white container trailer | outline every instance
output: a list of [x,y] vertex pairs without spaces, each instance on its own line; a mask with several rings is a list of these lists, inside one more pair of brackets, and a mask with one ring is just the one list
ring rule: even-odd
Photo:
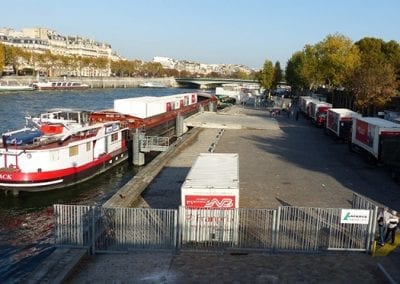
[[114,100],[114,110],[123,114],[126,114],[141,118],[146,118],[158,114],[162,113],[166,111],[166,107],[165,102],[161,102],[157,97],[139,97],[137,98],[131,98]]
[[222,153],[201,153],[190,170],[181,188],[181,205],[185,207],[196,208],[212,208],[216,209],[239,208],[239,179],[238,154]]
[[353,117],[361,117],[360,114],[349,109],[343,108],[332,108],[327,110],[326,125],[326,129],[332,133],[337,137],[343,140],[347,141],[350,139],[350,135],[353,119]]
[[390,121],[375,117],[353,117],[351,146],[354,150],[354,146],[365,150],[369,157],[373,157],[375,160],[384,162],[381,158],[384,156],[389,158],[400,148],[400,125]]
[[169,96],[167,97],[170,97],[174,99],[178,99],[180,102],[181,105],[183,100],[183,106],[186,106],[191,105],[197,103],[197,93],[182,93],[184,94],[180,94]]
[[316,99],[311,97],[301,97],[300,100],[300,110],[304,113],[309,117],[310,117],[310,104],[313,102],[318,102],[320,101]]
[[181,188],[181,203],[184,216],[183,217],[184,222],[182,232],[182,240],[199,242],[208,241],[228,242],[237,241],[238,219],[238,215],[235,209],[239,207],[239,177],[238,154],[224,153],[201,153],[197,159],[188,174]]
[[312,97],[308,96],[301,96],[299,99],[299,106],[300,110],[304,113],[307,113],[307,106],[313,99]]
[[161,114],[169,111],[176,110],[188,105],[188,103],[193,102],[197,102],[197,94],[190,93],[188,94],[180,94],[168,96],[158,97],[153,97],[149,96],[132,98],[114,100],[114,110],[121,113],[130,115],[141,118],[146,118]]

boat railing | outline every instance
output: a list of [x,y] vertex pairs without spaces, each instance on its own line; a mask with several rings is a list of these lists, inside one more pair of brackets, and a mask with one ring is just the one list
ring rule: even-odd
[[169,137],[149,136],[143,136],[145,137],[140,140],[140,151],[144,152],[157,151],[161,152],[166,151],[169,147]]
[[1,134],[4,136],[11,136],[11,135],[26,131],[33,129],[29,127],[26,127],[16,130],[8,132]]

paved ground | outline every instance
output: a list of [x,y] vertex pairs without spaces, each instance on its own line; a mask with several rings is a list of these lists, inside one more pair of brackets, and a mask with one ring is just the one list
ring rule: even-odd
[[73,283],[384,283],[384,279],[373,258],[360,254],[349,255],[345,254],[337,255],[333,254],[327,255],[281,254],[277,255],[259,254],[239,255],[221,254],[183,253],[176,255],[155,252],[157,253],[138,253],[102,255],[97,255],[93,258],[87,260],[68,282]]
[[[226,129],[218,139],[219,129],[204,129],[193,143],[168,163],[143,195],[146,205],[155,208],[176,208],[180,203],[180,186],[198,154],[207,151],[211,144],[215,144],[215,152],[239,153],[240,181],[240,207],[253,208],[275,208],[282,205],[325,207],[350,207],[352,192],[357,192],[373,199],[382,204],[400,211],[400,186],[392,181],[383,168],[371,168],[357,155],[349,152],[346,146],[333,140],[303,118],[297,121],[284,117],[271,118],[267,112],[256,109],[244,109],[236,106],[229,112],[236,114],[232,123],[237,124],[243,114],[259,118],[269,125],[276,125],[280,127],[252,127],[247,124],[246,129]],[[358,282],[369,283],[385,283],[385,278],[377,265],[378,261],[384,263],[384,267],[394,266],[390,272],[398,272],[400,265],[399,253],[392,253],[390,258],[374,258],[363,253],[351,254],[322,254],[316,255],[294,254],[232,254],[228,252],[222,254],[182,253],[178,254],[151,252],[139,253],[95,255],[80,263],[79,267],[67,282],[78,283],[205,283],[213,281],[224,283],[350,283]],[[215,128],[230,121],[225,121],[220,125],[215,121]]]

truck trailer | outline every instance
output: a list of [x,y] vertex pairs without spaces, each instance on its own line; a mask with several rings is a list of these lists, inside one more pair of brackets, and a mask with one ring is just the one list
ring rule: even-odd
[[314,101],[315,99],[310,96],[301,96],[299,99],[299,107],[302,112],[307,115],[308,115],[308,111],[310,102]]
[[337,138],[343,141],[349,141],[351,137],[350,136],[353,121],[353,117],[361,117],[361,115],[349,109],[343,108],[332,108],[327,110],[326,125],[326,129],[328,133],[333,134]]
[[234,153],[201,153],[196,160],[188,174],[181,188],[181,199],[182,211],[184,215],[184,224],[182,224],[182,242],[202,242],[206,241],[229,242],[233,242],[237,241],[238,211],[236,210],[239,206],[239,177],[238,154]]
[[390,168],[392,171],[397,172],[400,164],[400,125],[390,121],[375,117],[353,117],[351,141],[350,146],[351,150],[360,150],[364,155],[368,161],[382,164]]

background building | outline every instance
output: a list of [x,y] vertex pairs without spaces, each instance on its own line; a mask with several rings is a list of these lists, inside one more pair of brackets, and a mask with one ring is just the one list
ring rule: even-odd
[[[77,57],[96,58],[103,58],[109,61],[115,61],[123,59],[119,55],[113,52],[110,44],[100,42],[79,36],[62,35],[53,30],[45,28],[25,28],[20,31],[15,31],[10,28],[0,28],[0,43],[6,45],[20,48],[26,51],[42,54],[49,52],[54,55]],[[65,67],[64,70],[54,70],[58,73],[52,75],[61,75],[63,74],[79,76],[110,76],[111,72],[109,63],[106,68],[97,68],[93,67],[89,68],[78,68]],[[43,69],[43,66],[31,66],[33,63],[25,62],[20,62],[23,67],[38,69]]]

